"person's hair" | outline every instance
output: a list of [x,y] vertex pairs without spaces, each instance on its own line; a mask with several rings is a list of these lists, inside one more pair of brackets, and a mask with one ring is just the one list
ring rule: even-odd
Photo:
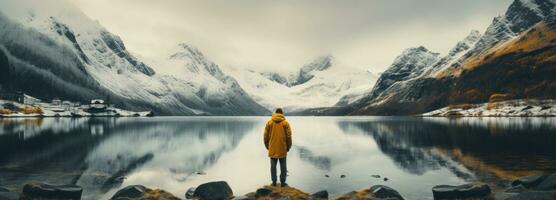
[[283,114],[283,112],[282,108],[277,108],[275,112],[276,113]]

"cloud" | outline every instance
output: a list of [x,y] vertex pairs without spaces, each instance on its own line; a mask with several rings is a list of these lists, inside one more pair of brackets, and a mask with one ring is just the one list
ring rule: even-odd
[[484,30],[495,16],[502,14],[512,0],[493,0],[489,1],[471,0],[467,1],[425,0],[350,0],[346,1],[326,0],[286,0],[282,1],[260,0],[227,1],[165,0],[157,1],[143,0],[71,0],[93,19],[97,19],[112,32],[121,36],[130,50],[147,57],[166,57],[176,44],[183,42],[196,46],[218,64],[239,67],[286,69],[297,68],[321,55],[332,54],[339,60],[350,65],[378,72],[385,70],[395,57],[406,48],[414,46],[423,45],[434,51],[445,53],[459,40],[463,38],[473,29]]

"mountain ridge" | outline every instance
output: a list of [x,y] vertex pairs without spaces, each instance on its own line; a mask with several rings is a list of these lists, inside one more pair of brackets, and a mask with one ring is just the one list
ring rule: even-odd
[[[541,0],[529,1],[526,5],[520,0],[515,0],[509,7],[505,15],[496,17],[481,37],[457,62],[462,64],[446,68],[436,73],[436,76],[426,76],[412,80],[408,80],[406,84],[400,87],[394,88],[384,98],[370,96],[364,100],[351,105],[351,109],[344,109],[351,114],[359,115],[364,114],[395,115],[416,114],[425,112],[452,104],[488,102],[492,95],[506,94],[515,98],[554,98],[549,94],[523,92],[536,84],[546,83],[545,86],[538,86],[550,91],[555,91],[550,84],[554,79],[531,69],[531,63],[521,63],[517,61],[526,57],[535,57],[539,55],[532,52],[542,51],[551,52],[550,46],[555,41],[548,41],[548,46],[537,49],[530,49],[530,53],[518,51],[499,52],[504,45],[511,45],[518,38],[524,38],[533,37],[529,31],[540,28],[547,19],[554,16],[555,5],[552,0]],[[539,17],[539,12],[532,12],[532,3],[551,6],[542,8],[552,15]],[[553,74],[551,67],[543,62],[534,62],[544,68],[546,74]],[[507,66],[514,60],[518,67]],[[523,78],[523,76],[536,77],[529,80]],[[542,30],[550,31],[551,29],[546,27]],[[511,74],[518,71],[521,75]],[[493,68],[496,62],[499,68]],[[500,76],[505,77],[504,79],[495,78]],[[515,84],[521,80],[521,84]]]
[[[159,115],[260,115],[270,112],[254,101],[246,94],[233,78],[222,73],[218,66],[207,59],[198,51],[189,51],[191,59],[179,59],[175,61],[162,62],[174,64],[178,68],[198,67],[207,72],[196,76],[189,75],[194,72],[190,69],[183,70],[184,74],[158,74],[151,67],[139,60],[126,49],[124,43],[119,37],[105,29],[100,23],[91,20],[81,12],[70,5],[65,5],[63,1],[51,1],[64,8],[52,8],[53,10],[37,10],[36,2],[20,1],[8,2],[9,8],[0,9],[0,13],[9,12],[13,18],[3,18],[4,23],[0,32],[3,37],[0,44],[4,54],[8,55],[8,66],[1,66],[18,78],[10,79],[11,83],[2,83],[2,85],[10,85],[6,89],[26,92],[46,100],[57,97],[74,101],[87,102],[91,99],[102,98],[121,107],[136,110],[152,110]],[[28,70],[36,74],[26,76]],[[51,70],[57,70],[56,74],[51,74]],[[20,37],[29,37],[25,41]],[[32,80],[26,80],[32,77],[37,77]],[[19,66],[31,62],[24,67]],[[39,2],[50,3],[50,1]]]

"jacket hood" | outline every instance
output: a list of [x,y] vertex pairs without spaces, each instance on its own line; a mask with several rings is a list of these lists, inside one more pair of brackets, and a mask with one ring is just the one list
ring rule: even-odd
[[285,116],[283,114],[275,113],[274,113],[271,118],[272,120],[276,122],[280,122],[285,120]]

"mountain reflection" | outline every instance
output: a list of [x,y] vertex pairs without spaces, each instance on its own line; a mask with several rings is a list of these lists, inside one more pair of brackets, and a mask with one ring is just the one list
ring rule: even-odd
[[398,166],[414,174],[423,174],[430,170],[434,170],[444,166],[457,176],[467,180],[474,179],[474,174],[494,179],[509,179],[524,175],[542,172],[551,172],[556,171],[556,146],[554,146],[556,125],[556,120],[552,118],[459,118],[455,119],[441,118],[414,118],[394,119],[383,118],[372,121],[339,121],[338,124],[343,130],[355,127],[373,137],[379,148],[384,154],[389,156]]
[[4,155],[0,157],[0,181],[3,185],[18,188],[25,183],[36,180],[58,184],[78,183],[86,190],[85,198],[104,193],[111,189],[120,185],[126,176],[138,168],[147,167],[151,170],[165,171],[174,174],[176,178],[184,180],[189,176],[214,164],[222,154],[235,148],[244,135],[253,128],[254,122],[246,120],[198,120],[194,119],[177,121],[172,119],[143,121],[135,119],[117,118],[47,118],[43,119],[0,119],[0,152]]
[[299,153],[299,156],[301,160],[309,162],[311,164],[317,168],[323,170],[330,170],[331,168],[331,158],[330,158],[326,156],[316,156],[309,148],[301,146],[296,146],[293,148],[296,148]]
[[[176,194],[183,193],[186,189],[209,181],[226,180],[238,194],[244,194],[261,185],[268,184],[268,157],[262,142],[262,130],[267,118],[229,117],[154,117],[150,118],[54,118],[32,119],[0,119],[0,186],[19,189],[26,183],[34,181],[47,182],[53,184],[78,184],[84,188],[83,199],[107,199],[117,190],[126,185],[139,184],[154,188],[161,188]],[[289,183],[306,191],[314,192],[325,189],[333,196],[367,187],[372,184],[386,184],[395,188],[412,199],[432,199],[430,188],[438,184],[458,184],[478,180],[490,183],[497,183],[520,176],[541,172],[556,172],[556,148],[553,144],[556,138],[556,120],[552,118],[457,118],[377,117],[289,117],[294,133],[294,145],[288,156]],[[381,179],[371,178],[374,173],[390,179],[386,183]]]

